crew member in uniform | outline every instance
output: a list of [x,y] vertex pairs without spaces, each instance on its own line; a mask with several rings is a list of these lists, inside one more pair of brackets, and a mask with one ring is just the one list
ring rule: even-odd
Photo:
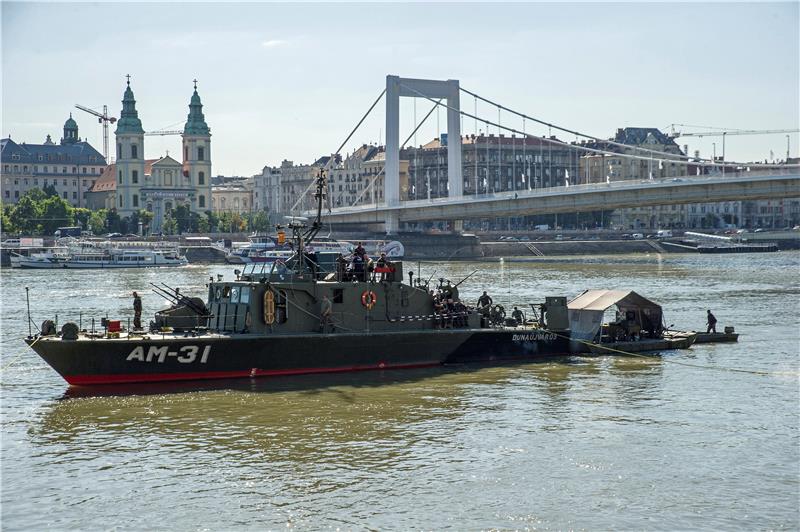
[[134,312],[134,316],[133,327],[136,329],[142,329],[141,322],[142,306],[142,302],[140,297],[135,290],[132,294],[134,298],[133,304]]
[[322,299],[321,307],[320,320],[320,333],[326,333],[329,324],[333,330],[332,317],[332,305],[330,300],[325,294]]
[[493,302],[492,298],[488,295],[486,291],[484,291],[477,301],[478,305],[478,309],[481,313],[485,315],[489,313],[490,307],[492,306]]
[[521,325],[524,324],[525,318],[524,313],[519,308],[515,306],[513,311],[512,314],[512,318],[516,321],[517,325]]

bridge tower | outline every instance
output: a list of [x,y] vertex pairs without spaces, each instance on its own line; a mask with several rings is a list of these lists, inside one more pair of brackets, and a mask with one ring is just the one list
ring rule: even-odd
[[[463,196],[462,161],[460,121],[460,93],[458,80],[432,80],[404,78],[387,74],[386,83],[386,114],[385,202],[388,207],[398,206],[400,201],[399,162],[399,97],[425,97],[446,100],[448,106],[447,113],[448,193],[448,198],[459,198]],[[394,213],[387,213],[385,224],[387,233],[397,232],[399,224],[397,217]]]

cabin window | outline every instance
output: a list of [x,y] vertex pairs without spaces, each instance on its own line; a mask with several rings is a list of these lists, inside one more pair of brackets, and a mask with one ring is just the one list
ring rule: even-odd
[[342,289],[334,289],[333,292],[333,303],[343,303],[343,294],[344,290]]
[[245,304],[249,304],[250,298],[250,288],[248,287],[243,287],[241,288],[240,299],[240,303]]
[[239,301],[239,297],[240,291],[238,287],[232,287],[230,291],[230,302],[234,304],[238,303]]
[[231,294],[231,287],[228,285],[227,285],[223,287],[222,298],[225,299],[229,298]]

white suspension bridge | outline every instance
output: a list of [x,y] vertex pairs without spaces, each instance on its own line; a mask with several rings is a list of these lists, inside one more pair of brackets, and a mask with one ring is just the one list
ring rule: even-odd
[[[630,207],[800,197],[800,165],[747,163],[688,156],[677,150],[670,152],[600,138],[516,111],[461,87],[456,79],[443,81],[405,78],[389,75],[384,89],[327,163],[326,171],[380,101],[385,96],[386,151],[384,167],[370,178],[350,206],[329,208],[325,222],[351,224],[382,224],[388,233],[397,231],[401,222],[444,220],[454,222],[454,229],[460,229],[463,219],[599,211]],[[447,112],[446,152],[446,195],[430,198],[430,183],[427,198],[401,199],[400,152],[432,114],[440,109]],[[579,155],[595,155],[615,161],[625,160],[646,172],[646,179],[614,180],[614,168],[609,168],[604,182],[590,183],[580,175],[577,162]],[[476,144],[467,172],[473,174],[465,178],[461,129],[463,119],[469,119],[489,130],[495,128],[498,153],[491,157],[488,149],[480,167]],[[430,101],[434,106],[401,145],[399,112],[401,96]],[[516,152],[517,136],[522,143],[522,156],[510,156],[514,169],[508,169],[508,182],[502,172],[502,131],[510,135]],[[544,166],[543,146],[575,154],[560,172]],[[384,180],[383,201],[366,204],[362,202],[381,176]],[[676,167],[687,169],[687,175],[656,178],[654,168]],[[497,120],[479,116],[477,112],[478,101],[497,108]],[[462,92],[475,100],[475,113],[463,111],[460,104]],[[548,136],[536,136],[527,131],[527,123],[548,127]],[[502,124],[502,112],[521,121],[521,127]],[[576,143],[565,142],[552,135],[553,130],[575,136]],[[541,154],[524,153],[530,139],[535,139]],[[310,187],[294,203],[291,211],[296,211]],[[416,186],[411,185],[412,196],[418,196]],[[799,130],[772,130],[785,133]]]

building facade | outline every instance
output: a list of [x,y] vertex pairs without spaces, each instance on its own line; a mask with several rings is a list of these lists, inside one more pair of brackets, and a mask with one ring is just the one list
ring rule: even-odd
[[178,161],[167,154],[157,159],[145,160],[144,155],[144,131],[139,117],[133,92],[129,80],[122,101],[123,108],[115,130],[117,158],[113,174],[115,182],[112,188],[105,179],[92,191],[101,202],[108,204],[108,196],[113,196],[113,204],[122,218],[130,216],[139,209],[145,209],[155,214],[149,230],[160,231],[167,213],[180,204],[185,205],[193,212],[202,213],[211,209],[211,135],[202,110],[202,104],[195,85],[189,104],[189,113],[182,134],[182,162]]
[[[329,185],[330,203],[331,207],[346,207],[358,205],[382,203],[385,197],[384,178],[383,172],[385,164],[385,147],[364,144],[346,157],[343,161],[331,169],[328,181]],[[408,161],[401,158],[400,163],[399,183],[400,187],[400,198],[406,200],[408,192]]]
[[218,176],[212,179],[212,211],[216,213],[229,212],[241,214],[255,210],[253,202],[253,190],[254,177],[228,177]]
[[[314,209],[316,205],[314,195],[311,189],[314,182],[321,171],[329,166],[330,156],[322,156],[312,164],[296,165],[291,161],[283,160],[280,167],[280,214],[285,215],[295,214]],[[336,160],[332,162],[330,166],[334,166],[341,163],[341,157],[336,155]]]
[[255,174],[252,179],[253,196],[252,201],[254,210],[259,210],[266,211],[270,218],[271,223],[278,223],[281,212],[281,172],[280,168],[265,166],[260,174]]
[[[580,152],[569,144],[565,144],[554,136],[549,138],[485,135],[481,134],[462,137],[462,172],[465,195],[483,194],[506,191],[528,190],[576,184],[580,157]],[[448,196],[447,176],[448,166],[446,135],[417,148],[407,148],[401,151],[401,158],[408,161],[408,189],[406,199],[430,199]]]
[[30,190],[34,188],[54,187],[61,197],[76,207],[87,207],[86,194],[100,177],[106,168],[106,159],[86,141],[80,140],[78,126],[71,114],[63,126],[63,136],[59,144],[54,143],[48,134],[43,144],[17,143],[10,138],[0,140],[1,198],[3,203],[15,203]]

